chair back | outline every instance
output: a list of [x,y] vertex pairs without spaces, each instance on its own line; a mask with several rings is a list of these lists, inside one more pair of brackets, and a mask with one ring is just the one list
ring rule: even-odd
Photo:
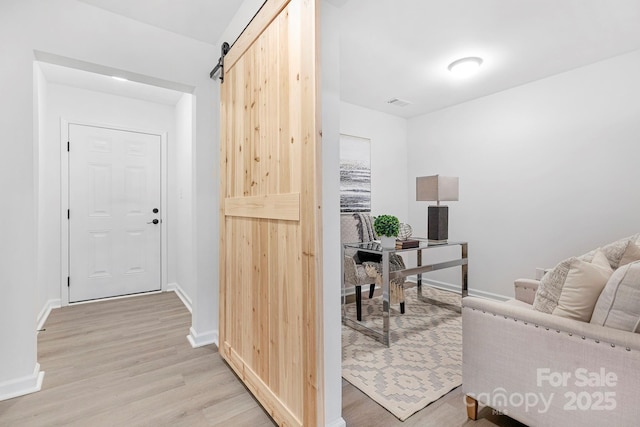
[[347,214],[341,214],[341,243],[369,242],[378,239],[373,228],[373,217],[368,213],[349,213]]

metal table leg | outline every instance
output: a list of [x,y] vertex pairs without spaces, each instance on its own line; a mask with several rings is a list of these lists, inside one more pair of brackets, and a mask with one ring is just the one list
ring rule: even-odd
[[390,289],[389,274],[390,270],[389,265],[389,251],[383,250],[382,257],[382,265],[381,263],[383,281],[382,285],[383,295],[383,342],[386,346],[390,346],[390,335],[389,331],[390,327],[389,323],[390,309]]
[[[468,294],[468,263],[463,263],[461,267],[462,275],[462,297],[466,297]],[[468,247],[467,243],[461,243],[461,258],[464,260],[468,259]]]
[[[417,291],[418,297],[422,297],[422,273],[418,273],[417,276]],[[417,267],[421,267],[422,265],[422,249],[419,249],[415,252],[417,252]]]
[[346,315],[346,299],[345,274],[344,268],[345,258],[345,246],[341,244],[341,260],[340,264],[341,268],[341,286],[342,290],[341,291],[342,315],[343,319]]

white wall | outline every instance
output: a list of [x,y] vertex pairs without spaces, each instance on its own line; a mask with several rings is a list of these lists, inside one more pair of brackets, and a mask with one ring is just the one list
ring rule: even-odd
[[193,187],[194,171],[192,167],[193,155],[193,147],[192,143],[193,135],[193,97],[189,94],[184,94],[175,106],[176,118],[176,139],[175,150],[173,154],[175,168],[174,170],[176,186],[174,190],[175,201],[169,209],[176,221],[174,231],[170,236],[170,263],[175,263],[175,277],[171,278],[178,284],[188,300],[192,304],[196,289],[196,285],[193,273],[193,262],[195,250],[194,243],[193,212],[194,208]]
[[[0,355],[0,399],[6,394],[35,388],[36,384],[34,371],[39,369],[36,364],[36,312],[34,298],[37,276],[36,228],[37,179],[33,165],[37,160],[37,113],[34,109],[34,77],[30,52],[20,48],[21,43],[16,40],[16,24],[11,23],[15,13],[9,13],[4,10],[15,5],[16,1],[11,4],[3,2],[0,17],[0,71],[0,127],[3,131],[2,146],[3,154],[0,158],[0,177],[2,200],[0,212],[0,279],[3,285],[3,297],[0,301]],[[22,383],[15,389],[11,384],[16,381]]]
[[339,10],[334,6],[322,1],[321,8],[321,42],[320,61],[321,67],[322,139],[323,245],[323,284],[324,376],[325,425],[335,427],[345,425],[341,416],[342,410],[341,345],[335,344],[341,342],[341,319],[340,236],[339,161],[340,105],[339,74],[340,70],[339,51],[334,47],[339,45]]
[[340,133],[360,137],[371,139],[371,209],[373,215],[390,214],[397,216],[401,222],[408,222],[407,200],[409,192],[407,188],[407,164],[408,160],[407,145],[407,121],[403,118],[372,110],[344,102],[340,106]]
[[205,298],[193,315],[194,332],[207,336],[214,335],[218,324],[215,311],[217,267],[211,260],[217,258],[217,186],[213,178],[218,162],[217,147],[213,144],[214,132],[213,82],[207,74],[216,61],[219,48],[132,20],[74,0],[4,0],[0,7],[0,81],[0,122],[3,133],[3,154],[0,160],[0,181],[2,188],[0,267],[4,292],[0,306],[0,391],[11,379],[27,386],[37,370],[34,295],[37,288],[36,203],[36,169],[37,137],[34,145],[34,84],[33,71],[34,51],[49,53],[83,66],[120,71],[132,79],[171,87],[192,88],[195,96],[196,145],[194,149],[196,208],[194,214],[199,233],[196,237],[195,280],[198,295]]
[[225,42],[229,43],[229,45],[232,45],[265,2],[267,0],[244,0],[233,17],[229,22],[228,26],[224,30],[217,44],[220,46]]
[[[640,50],[443,110],[409,120],[408,132],[409,172],[409,194],[415,192],[415,176],[438,174],[460,176],[460,201],[450,202],[449,239],[469,241],[469,289],[509,296],[513,294],[513,279],[520,277],[534,277],[535,267],[552,267],[561,260],[639,231],[638,216],[640,205],[637,188],[640,177],[639,159],[640,111]],[[418,226],[424,222],[427,207],[409,198],[409,222]]]
[[[45,283],[46,272],[44,259],[46,258],[46,252],[45,247],[40,245],[40,243],[44,237],[43,227],[46,220],[46,212],[39,208],[43,206],[43,200],[47,196],[40,191],[46,184],[46,176],[37,169],[33,171],[38,174],[36,192],[38,211],[36,232],[37,250],[37,277],[36,281],[37,285],[33,303],[35,308],[37,317],[44,316],[43,308],[49,299]],[[35,103],[34,108],[37,112],[37,116],[34,121],[34,126],[37,126],[38,134],[34,136],[34,144],[37,144],[37,158],[34,162],[39,163],[42,161],[43,151],[46,145],[47,133],[47,126],[48,84],[45,77],[37,63],[34,63],[34,71],[36,78],[34,90],[37,94],[34,101]],[[59,207],[53,208],[59,210]]]
[[[61,256],[61,148],[61,118],[68,121],[111,126],[118,128],[156,132],[168,134],[168,145],[175,146],[175,131],[174,106],[155,103],[56,84],[48,84],[46,108],[46,133],[40,146],[40,155],[39,170],[40,174],[38,250],[40,255],[38,261],[39,270],[38,287],[43,298],[39,301],[38,310],[51,300],[60,300]],[[171,227],[172,221],[167,216],[167,223]],[[170,229],[168,234],[175,234],[174,230]]]

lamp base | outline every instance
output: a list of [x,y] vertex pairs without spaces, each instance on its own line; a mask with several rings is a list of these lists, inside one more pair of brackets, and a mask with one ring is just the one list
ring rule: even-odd
[[428,234],[427,236],[430,241],[446,241],[448,238],[448,206],[428,206]]

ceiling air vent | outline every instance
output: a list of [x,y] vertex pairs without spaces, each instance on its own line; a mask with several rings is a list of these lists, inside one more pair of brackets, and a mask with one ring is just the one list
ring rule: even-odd
[[393,98],[389,100],[388,99],[387,103],[393,105],[400,107],[404,107],[409,105],[412,103],[411,102],[404,100],[396,98]]

